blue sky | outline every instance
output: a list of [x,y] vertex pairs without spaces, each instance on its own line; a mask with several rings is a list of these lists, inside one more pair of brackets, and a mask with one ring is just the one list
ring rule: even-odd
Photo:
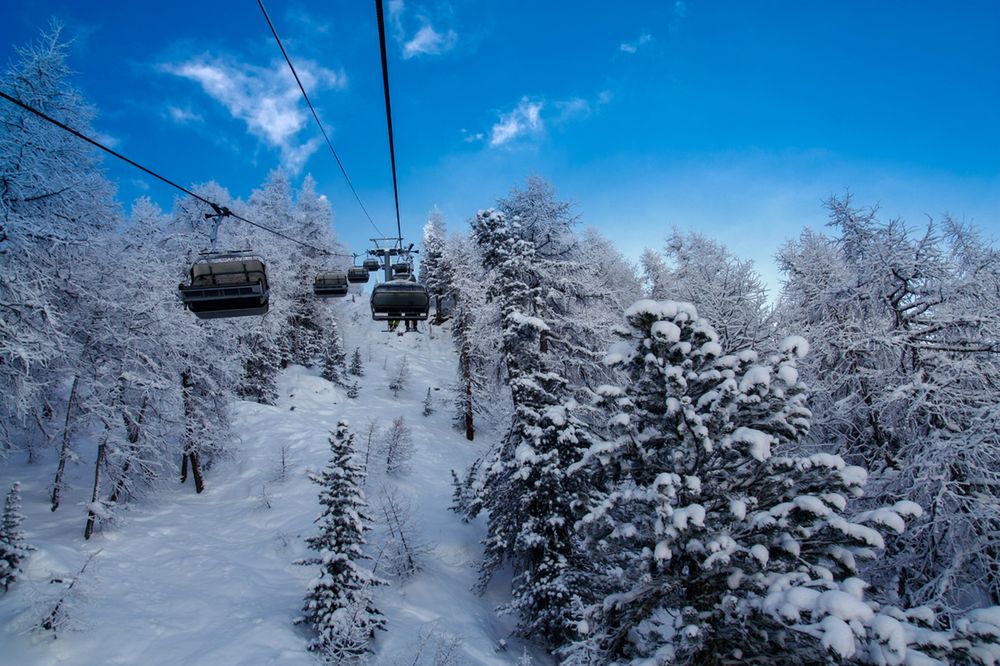
[[[947,212],[974,222],[994,237],[1000,229],[1000,2],[805,2],[693,0],[652,2],[503,2],[386,0],[391,82],[404,235],[416,240],[428,211],[437,204],[453,229],[532,173],[548,177],[586,223],[595,226],[636,258],[644,245],[659,247],[672,226],[706,232],[757,263],[768,281],[777,284],[771,257],[783,240],[825,222],[822,200],[850,189],[859,204],[880,204],[883,213],[917,224]],[[1,1],[0,41],[6,61],[55,17],[75,40],[70,56],[76,84],[100,112],[96,127],[124,153],[185,184],[216,180],[237,196],[247,197],[273,167],[284,166],[297,178],[311,172],[334,205],[336,232],[356,250],[373,233],[308,115],[255,2]],[[384,232],[394,224],[374,9],[368,1],[300,2],[270,0],[266,5],[366,206]],[[127,167],[107,162],[125,203],[144,193],[168,207],[174,194]]]

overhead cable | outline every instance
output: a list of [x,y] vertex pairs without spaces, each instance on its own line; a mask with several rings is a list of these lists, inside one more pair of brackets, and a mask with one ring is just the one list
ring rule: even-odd
[[317,251],[323,254],[333,256],[352,256],[345,253],[335,253],[302,241],[262,224],[255,222],[237,214],[222,206],[186,188],[127,157],[107,146],[35,108],[0,90],[0,97],[33,114],[134,167],[172,187],[204,203],[212,208],[216,215],[228,216],[283,238],[297,244]]
[[383,82],[391,166],[392,171],[397,229],[399,247],[402,247],[402,239],[399,204],[396,164],[395,158],[388,73],[383,8],[382,0],[376,0],[376,4]]
[[358,203],[371,225],[379,235],[383,235],[373,220],[355,188],[322,123],[287,52],[265,7],[262,0],[258,0],[259,6],[289,68],[314,118],[349,187]]

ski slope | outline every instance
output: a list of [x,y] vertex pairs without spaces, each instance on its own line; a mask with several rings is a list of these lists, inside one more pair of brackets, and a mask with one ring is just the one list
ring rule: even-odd
[[[196,495],[191,484],[171,482],[87,542],[81,538],[95,452],[81,451],[81,464],[74,468],[63,506],[56,514],[48,511],[48,486],[36,479],[49,477],[16,461],[3,470],[2,487],[22,478],[26,537],[37,549],[27,562],[25,579],[0,598],[0,663],[9,664],[315,664],[318,658],[307,651],[304,630],[293,624],[314,568],[292,564],[309,553],[303,540],[315,532],[318,487],[306,479],[307,470],[320,471],[329,458],[328,435],[339,419],[347,418],[362,450],[366,423],[373,418],[384,428],[401,415],[412,430],[415,449],[410,472],[391,479],[373,457],[366,489],[373,516],[382,484],[394,485],[411,506],[414,526],[428,548],[423,570],[409,580],[377,588],[375,599],[387,620],[387,630],[377,635],[372,664],[433,664],[451,649],[453,664],[515,664],[526,647],[537,663],[550,663],[544,652],[510,637],[514,619],[497,615],[495,607],[506,600],[509,582],[499,579],[482,598],[473,593],[484,528],[483,518],[466,525],[447,508],[451,501],[450,469],[463,470],[489,445],[493,433],[480,431],[474,444],[451,427],[451,390],[457,362],[447,330],[421,324],[421,333],[401,336],[384,332],[385,325],[370,321],[366,295],[333,303],[348,356],[359,346],[365,366],[358,399],[346,398],[346,391],[318,377],[319,370],[293,366],[279,377],[279,398],[275,407],[240,401],[235,405],[234,454],[206,471],[206,492]],[[64,586],[47,582],[54,576],[70,576],[99,550],[67,602],[69,626],[57,636],[31,631]],[[410,370],[408,388],[395,399],[387,387],[400,356],[406,354]],[[435,414],[421,414],[428,386],[434,397]],[[378,532],[369,535],[374,553]],[[498,650],[501,639],[510,643],[506,650]]]

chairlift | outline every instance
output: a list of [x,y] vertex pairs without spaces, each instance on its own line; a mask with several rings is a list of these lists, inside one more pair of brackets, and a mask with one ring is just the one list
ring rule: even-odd
[[372,272],[377,271],[381,268],[381,264],[378,259],[372,258],[368,258],[363,261],[362,266],[366,271]]
[[426,288],[410,276],[406,279],[399,279],[375,285],[370,300],[373,320],[378,321],[396,320],[409,321],[422,321],[428,318],[430,300]]
[[315,296],[326,297],[343,297],[347,295],[348,291],[348,275],[342,272],[321,272],[315,278],[313,291]]
[[236,251],[227,253],[206,253],[191,266],[190,273],[190,285],[178,284],[178,294],[185,307],[198,317],[204,319],[262,315],[267,313],[269,308],[269,288],[264,261],[248,251]]
[[363,267],[350,267],[347,272],[347,280],[351,283],[367,283],[369,280],[369,271]]

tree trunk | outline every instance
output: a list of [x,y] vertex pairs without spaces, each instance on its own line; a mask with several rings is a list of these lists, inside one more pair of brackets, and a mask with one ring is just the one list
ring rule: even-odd
[[129,457],[124,463],[116,481],[112,492],[108,499],[109,503],[116,503],[124,490],[131,467],[138,454],[137,444],[141,435],[141,429],[148,406],[148,396],[143,401],[138,421],[132,419],[124,409],[122,415],[126,426],[129,445]]
[[185,419],[184,447],[182,461],[182,483],[186,480],[188,463],[190,465],[195,484],[196,493],[201,493],[204,489],[204,482],[198,454],[194,439],[194,428],[192,422],[195,416],[195,410],[192,403],[191,393],[193,386],[189,370],[185,370],[182,374],[182,384]]
[[74,378],[67,406],[63,437],[53,488],[51,500],[51,511],[55,511],[59,508],[64,474],[66,462],[70,453],[72,412],[75,403],[80,380],[80,376],[76,375]]
[[102,475],[102,471],[106,458],[106,450],[109,434],[106,433],[98,448],[98,453],[95,465],[94,484],[91,502],[91,506],[88,510],[88,516],[84,534],[84,539],[89,540],[93,534],[97,519],[97,515],[93,509],[93,505],[99,501],[99,494]]
[[473,418],[473,393],[470,345],[467,335],[463,335],[463,340],[460,355],[460,361],[462,377],[463,406],[464,416],[465,434],[468,441],[473,441],[475,432]]

